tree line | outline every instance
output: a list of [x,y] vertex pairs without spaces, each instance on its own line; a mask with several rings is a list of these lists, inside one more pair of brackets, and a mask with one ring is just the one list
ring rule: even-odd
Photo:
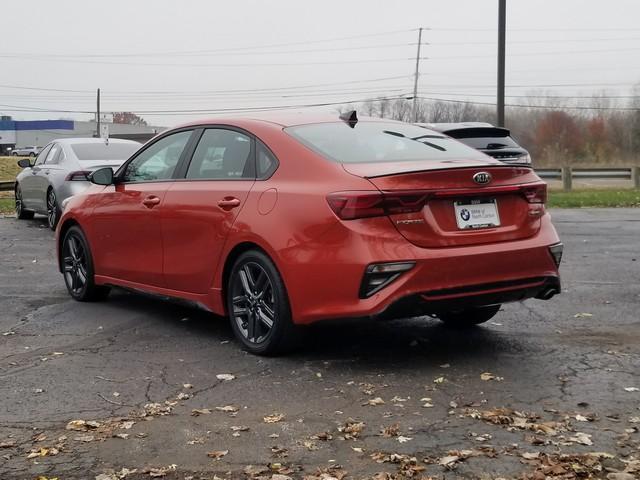
[[[640,163],[640,83],[632,89],[631,95],[621,98],[601,92],[588,98],[563,96],[546,91],[531,92],[521,98],[508,102],[518,106],[506,107],[505,123],[516,140],[532,154],[534,164],[538,166],[586,165],[628,165]],[[417,121],[421,123],[440,123],[476,121],[496,124],[496,111],[495,106],[465,101],[453,101],[420,99],[417,103]],[[361,115],[386,118],[413,123],[413,101],[404,99],[371,99],[359,105],[342,106],[341,111],[355,108]]]

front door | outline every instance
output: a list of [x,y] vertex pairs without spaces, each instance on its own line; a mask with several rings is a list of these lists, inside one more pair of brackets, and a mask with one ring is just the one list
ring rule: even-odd
[[42,197],[38,190],[39,182],[39,175],[42,169],[43,164],[53,145],[51,144],[43,149],[37,157],[33,165],[26,173],[27,173],[20,182],[21,193],[24,207],[31,210],[42,212],[45,207]]
[[254,140],[244,133],[235,130],[220,128],[209,128],[204,130],[185,173],[185,178],[176,180],[165,196],[162,225],[164,246],[164,273],[168,288],[179,291],[202,294],[207,293],[211,286],[227,236],[255,181]]
[[100,244],[98,248],[91,248],[96,254],[95,262],[96,274],[139,284],[161,287],[165,286],[163,274],[163,248],[160,218],[166,193],[171,187],[176,167],[193,132],[191,129],[162,137],[147,147],[128,162],[118,177],[115,185],[107,186],[101,194],[95,195],[95,207],[90,219],[92,233],[91,238]]

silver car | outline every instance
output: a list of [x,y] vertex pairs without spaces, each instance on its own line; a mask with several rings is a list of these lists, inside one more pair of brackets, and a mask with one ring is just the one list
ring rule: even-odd
[[89,187],[88,174],[97,169],[105,167],[116,169],[136,151],[141,147],[140,143],[134,141],[117,139],[76,138],[56,140],[44,147],[35,160],[25,158],[17,162],[23,169],[16,178],[15,189],[16,214],[19,219],[32,219],[35,213],[46,214],[50,228],[55,229],[61,214],[61,205],[64,199],[82,192]]

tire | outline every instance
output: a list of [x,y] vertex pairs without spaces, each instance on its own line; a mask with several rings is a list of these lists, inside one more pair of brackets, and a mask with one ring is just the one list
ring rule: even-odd
[[16,156],[17,158],[18,154],[17,152],[16,152],[12,152],[12,156]]
[[54,189],[50,188],[47,193],[47,198],[46,202],[47,206],[47,218],[49,227],[53,230],[55,230],[57,225],[60,218],[60,211]]
[[30,152],[29,155],[29,157],[33,158],[37,155],[33,152]]
[[63,267],[63,275],[67,289],[72,298],[76,300],[85,302],[103,300],[109,295],[110,287],[94,285],[94,270],[92,257],[88,243],[82,230],[77,226],[73,226],[65,233],[60,249]]
[[287,352],[299,344],[301,337],[301,327],[293,325],[289,300],[283,280],[274,264],[266,254],[256,250],[250,250],[240,255],[232,267],[226,291],[227,309],[234,334],[245,350],[258,355],[271,356]]
[[25,210],[23,205],[21,189],[17,184],[14,192],[15,202],[15,209],[17,218],[22,220],[27,219],[33,219],[34,215],[34,211]]
[[501,308],[501,305],[493,305],[489,306],[471,308],[459,311],[456,311],[438,314],[438,318],[448,326],[456,328],[466,328],[481,324],[486,322],[495,316]]

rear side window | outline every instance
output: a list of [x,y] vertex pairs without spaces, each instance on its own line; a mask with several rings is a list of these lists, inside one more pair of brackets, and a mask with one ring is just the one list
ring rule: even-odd
[[235,130],[217,129],[206,129],[203,134],[194,153],[186,174],[187,179],[202,179],[223,180],[249,178],[254,178],[251,157],[251,138]]
[[275,157],[262,143],[258,142],[257,149],[257,178],[262,179],[270,177],[276,169],[278,165],[278,161]]
[[358,122],[353,129],[344,122],[327,123],[303,125],[286,128],[285,131],[302,143],[330,160],[343,163],[395,162],[412,161],[436,161],[463,158],[486,158],[482,153],[442,134],[420,127],[404,123],[380,122]]
[[139,149],[140,145],[133,143],[120,143],[111,142],[107,143],[86,143],[72,144],[71,148],[76,156],[80,161],[113,160],[126,160]]
[[50,165],[57,164],[58,162],[58,156],[61,150],[61,146],[57,144],[53,144],[44,162],[46,165]]

